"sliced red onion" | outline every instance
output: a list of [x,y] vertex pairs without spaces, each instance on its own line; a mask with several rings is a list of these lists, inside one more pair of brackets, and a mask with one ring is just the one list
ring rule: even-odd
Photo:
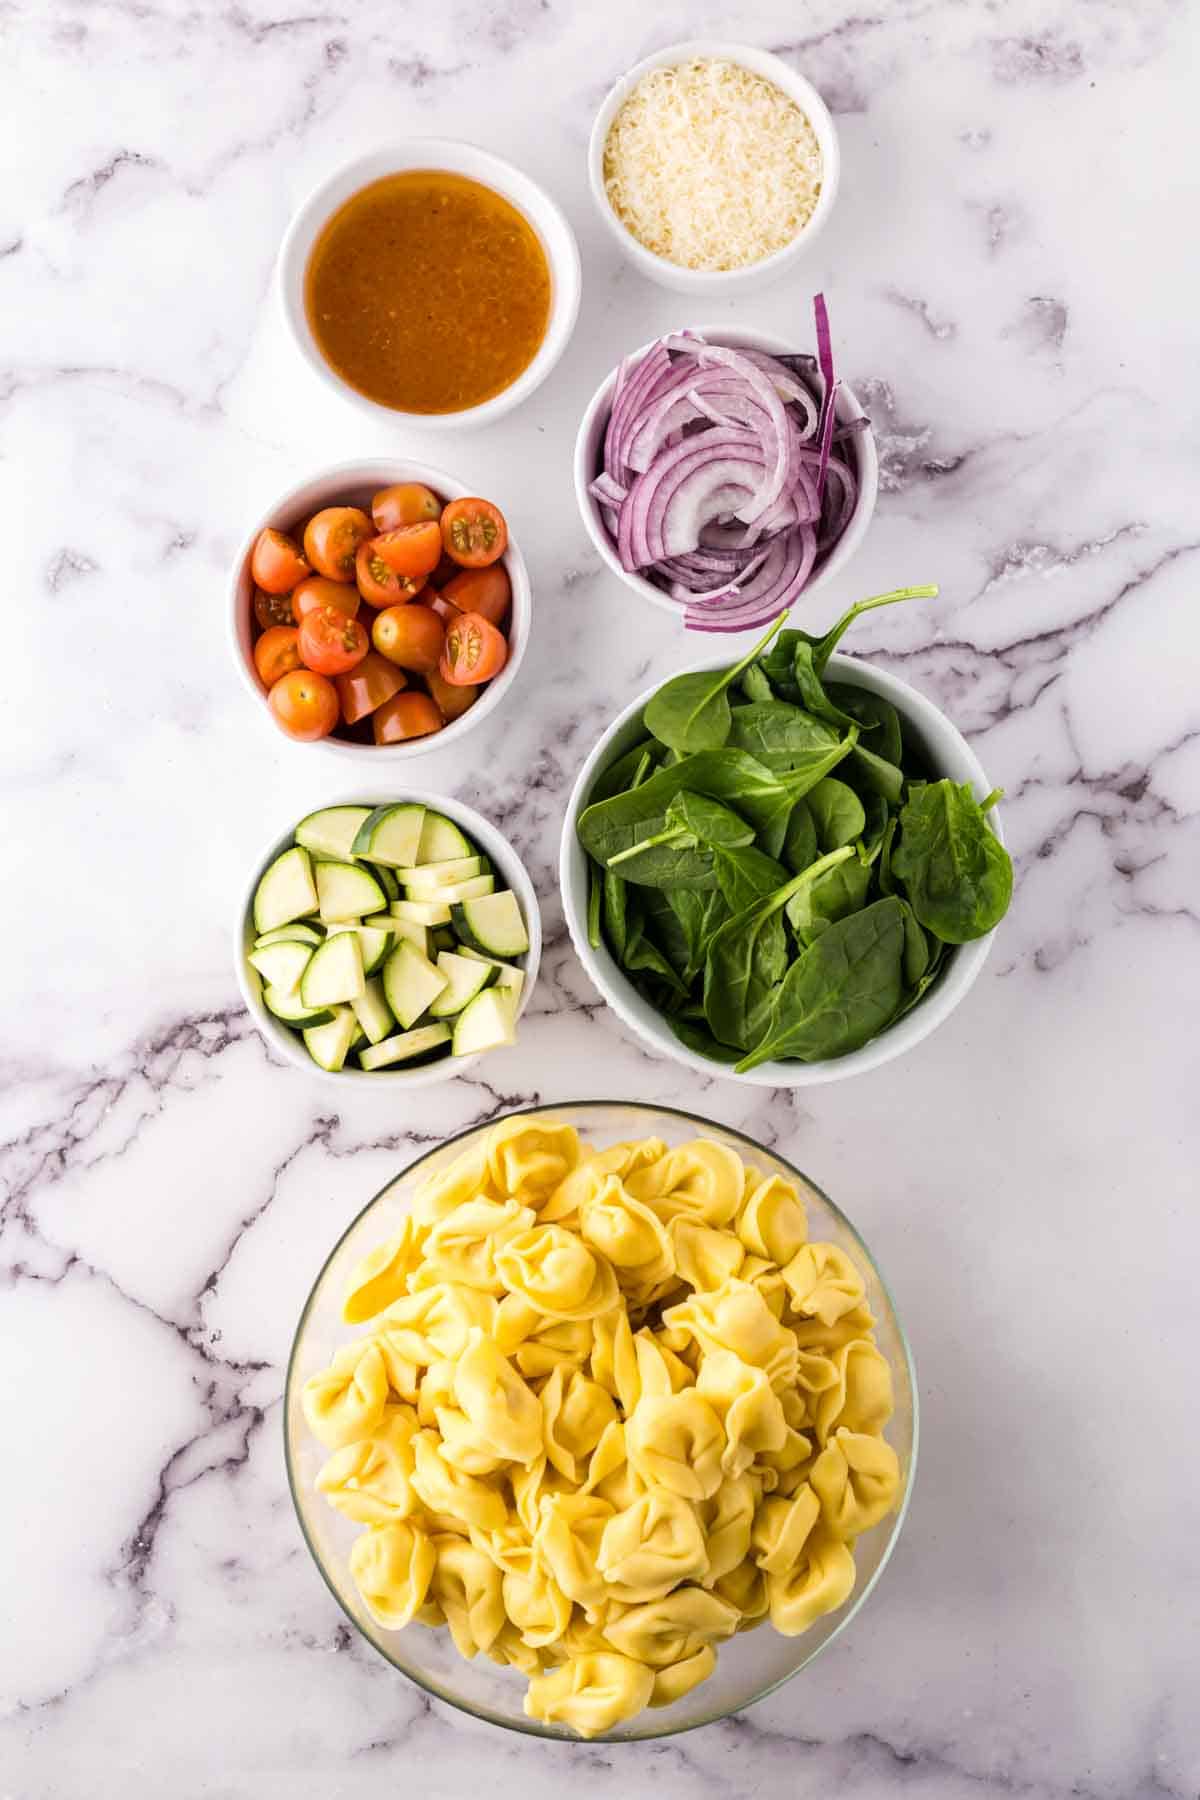
[[613,508],[618,508],[626,497],[627,489],[605,470],[590,484],[589,491],[599,502]]
[[816,481],[818,505],[822,499],[835,419],[836,401],[836,385],[827,310],[823,293],[814,297],[814,312],[819,362],[824,385],[820,435],[820,458]]
[[811,573],[816,553],[815,534],[811,526],[800,526],[773,541],[754,578],[739,588],[737,604],[692,601],[687,609],[684,620],[690,629],[722,633],[747,630],[769,621],[793,599]]
[[770,546],[749,561],[743,569],[727,578],[720,586],[696,592],[685,582],[673,582],[667,588],[673,598],[685,600],[690,607],[707,604],[731,594],[741,595],[746,585],[750,583],[772,553]]
[[751,433],[727,429],[706,432],[660,454],[652,469],[636,477],[620,510],[618,554],[626,569],[641,568],[697,548],[702,525],[735,511],[763,479],[763,451]]

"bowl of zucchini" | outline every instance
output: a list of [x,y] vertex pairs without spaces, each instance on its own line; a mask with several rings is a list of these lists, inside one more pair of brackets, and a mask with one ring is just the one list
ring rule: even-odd
[[265,1038],[289,1061],[321,1076],[342,1080],[386,1077],[416,1087],[454,1078],[488,1052],[511,1046],[536,978],[541,948],[540,916],[532,881],[512,846],[485,818],[457,800],[410,790],[397,797],[347,800],[312,812],[274,842],[256,865],[237,917],[234,961],[245,1004]]

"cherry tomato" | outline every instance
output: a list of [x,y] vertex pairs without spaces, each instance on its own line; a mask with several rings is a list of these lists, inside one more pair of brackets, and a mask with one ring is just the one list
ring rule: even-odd
[[428,587],[423,591],[422,603],[430,607],[442,621],[444,626],[448,626],[451,620],[460,616],[461,609],[443,595],[435,592]]
[[392,485],[375,495],[371,503],[371,512],[377,532],[384,533],[401,526],[439,519],[442,509],[441,503],[431,489],[421,483],[407,482]]
[[438,671],[430,671],[425,677],[430,693],[447,725],[464,714],[475,702],[481,691],[478,686],[453,685],[445,681]]
[[508,544],[508,533],[504,516],[492,503],[473,497],[451,501],[442,513],[441,522],[442,541],[447,554],[457,563],[465,567],[478,568],[490,565],[502,555]]
[[309,572],[309,566],[296,544],[288,535],[271,528],[265,528],[258,536],[251,555],[251,575],[257,586],[267,593],[275,595],[289,593]]
[[392,662],[411,671],[426,672],[438,668],[445,639],[445,631],[442,621],[432,609],[419,602],[391,607],[375,616],[372,631],[372,639],[375,649]]
[[373,713],[374,741],[380,745],[398,742],[436,732],[442,728],[442,718],[435,703],[427,694],[415,690],[395,694]]
[[349,725],[366,717],[406,685],[406,677],[400,669],[372,650],[353,670],[334,678],[343,720]]
[[446,631],[445,646],[438,667],[443,679],[453,685],[476,685],[489,681],[504,667],[508,654],[508,644],[503,634],[486,619],[476,613],[468,613],[451,622]]
[[301,659],[307,668],[323,675],[336,675],[346,673],[364,660],[369,648],[369,641],[363,626],[334,606],[322,606],[305,614],[298,631],[298,646]]
[[281,625],[290,625],[294,623],[290,594],[271,594],[256,586],[252,604],[255,621],[262,630]]
[[297,643],[298,633],[294,626],[277,625],[268,628],[256,642],[253,653],[256,669],[265,686],[269,688],[284,675],[301,667],[301,659]]
[[297,586],[291,597],[291,605],[294,622],[299,626],[306,614],[324,606],[334,606],[347,618],[356,617],[361,599],[357,589],[321,576],[310,575]]
[[494,564],[486,568],[460,571],[445,587],[444,594],[460,611],[477,613],[496,626],[502,626],[509,615],[512,593],[511,582],[506,569],[501,564]]
[[373,540],[359,546],[356,558],[356,578],[359,592],[369,605],[379,608],[402,603],[415,597],[425,584],[424,579],[398,574],[375,552]]
[[415,524],[399,526],[375,538],[372,547],[376,554],[391,568],[400,574],[414,577],[427,577],[437,565],[441,554],[441,539],[438,526],[433,520]]
[[309,561],[319,574],[340,582],[349,582],[354,580],[356,555],[359,545],[373,535],[374,528],[368,515],[357,507],[330,507],[318,512],[307,524],[304,534],[304,549]]
[[272,687],[268,696],[268,705],[276,721],[289,736],[304,741],[314,741],[328,735],[338,721],[338,700],[333,684],[322,675],[302,668],[284,675]]

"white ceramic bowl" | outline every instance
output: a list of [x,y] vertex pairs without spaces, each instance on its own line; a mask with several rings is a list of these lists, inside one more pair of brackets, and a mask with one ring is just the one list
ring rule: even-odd
[[[596,117],[589,142],[588,165],[590,188],[600,216],[625,255],[642,273],[665,287],[697,296],[731,298],[765,286],[787,274],[814,243],[826,223],[835,202],[840,176],[840,151],[833,120],[821,96],[811,84],[772,52],[718,40],[698,39],[672,45],[641,60],[612,87]],[[811,218],[795,239],[776,253],[744,268],[726,271],[695,271],[672,263],[643,247],[621,221],[607,198],[603,170],[604,152],[613,119],[641,78],[653,69],[678,65],[694,58],[718,59],[738,64],[767,79],[789,96],[808,118],[820,147],[823,164],[822,189]]]
[[[825,1062],[768,1061],[741,1075],[684,1047],[658,1012],[637,992],[604,945],[594,951],[587,940],[588,860],[578,840],[576,824],[598,775],[643,736],[642,711],[661,683],[656,683],[624,709],[596,744],[580,772],[567,807],[560,852],[560,882],[567,925],[574,948],[595,987],[634,1034],[651,1049],[705,1075],[774,1088],[800,1088],[820,1085],[872,1070],[912,1049],[944,1022],[964,998],[986,962],[994,933],[950,951],[940,976],[917,1005],[863,1048]],[[913,687],[867,662],[835,653],[827,666],[830,677],[880,695],[895,705],[910,739],[923,752],[936,776],[970,783],[980,799],[993,787],[964,738],[943,714]],[[691,666],[705,670],[727,668],[735,658],[728,651]],[[999,840],[1004,841],[997,807],[988,815]]]
[[[406,422],[429,431],[491,423],[521,403],[542,383],[564,351],[573,330],[579,306],[581,277],[578,249],[571,226],[555,201],[533,180],[504,159],[464,141],[431,137],[403,139],[348,163],[314,189],[295,214],[282,241],[278,263],[279,292],[288,328],[299,350],[316,375],[377,422]],[[522,214],[536,234],[546,256],[551,278],[551,309],[546,333],[534,358],[510,386],[477,406],[445,414],[412,413],[376,402],[347,383],[324,358],[313,337],[305,306],[305,275],[312,247],[329,218],[358,191],[384,176],[414,169],[434,169],[458,174],[497,191]]]
[[[682,619],[684,607],[652,582],[623,568],[590,487],[600,470],[603,442],[611,411],[613,391],[618,371],[614,369],[596,390],[581,420],[574,451],[574,481],[578,505],[586,530],[604,563],[625,585],[646,600]],[[811,577],[793,604],[800,604],[843,571],[865,537],[876,506],[879,474],[878,451],[870,426],[847,439],[847,454],[855,460],[859,488],[853,513],[838,543]],[[694,327],[711,343],[733,349],[755,349],[777,355],[796,354],[797,344],[773,334],[723,325]],[[867,415],[853,391],[843,383],[838,386],[835,407],[837,421],[845,425]],[[638,357],[653,346],[648,342],[633,353]]]
[[[375,459],[337,465],[284,494],[256,523],[239,548],[231,568],[229,625],[232,651],[243,680],[267,728],[279,738],[285,736],[273,722],[254,664],[251,614],[254,586],[250,573],[250,556],[260,531],[268,527],[290,532],[323,506],[338,504],[358,505],[369,511],[370,496],[392,483],[411,481],[424,483],[447,501],[475,493],[437,467],[409,460]],[[454,745],[498,708],[513,685],[530,639],[532,600],[528,572],[520,550],[511,539],[502,559],[512,586],[512,608],[508,632],[509,654],[505,666],[466,713],[437,732],[399,744],[387,745],[363,744],[326,737],[302,748],[320,748],[341,757],[376,763],[403,761]],[[359,613],[369,627],[371,610],[364,604]]]
[[[348,1065],[340,1071],[324,1071],[311,1059],[300,1037],[268,1010],[261,999],[262,981],[246,959],[255,937],[252,916],[254,893],[267,867],[293,843],[296,820],[257,860],[239,905],[234,927],[234,964],[244,1003],[263,1037],[290,1063],[316,1077],[329,1082],[424,1087],[445,1082],[473,1068],[485,1054],[445,1058],[411,1069],[397,1068],[368,1071]],[[525,920],[530,945],[523,962],[525,976],[518,1008],[518,1020],[527,1007],[537,979],[541,950],[541,924],[537,895],[524,865],[506,838],[484,817],[458,800],[409,787],[371,794],[357,792],[321,802],[321,806],[352,805],[379,806],[413,801],[448,817],[488,855],[506,887],[517,895]]]

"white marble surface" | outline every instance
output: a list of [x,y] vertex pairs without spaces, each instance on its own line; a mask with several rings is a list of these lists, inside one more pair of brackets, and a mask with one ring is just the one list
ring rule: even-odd
[[[1,17],[7,67],[0,216],[8,689],[3,710],[3,1234],[0,1238],[0,1794],[23,1800],[143,1795],[368,1800],[387,1795],[608,1796],[998,1796],[1181,1800],[1200,1791],[1195,1330],[1200,801],[1196,335],[1195,10],[1157,0],[885,0],[878,6],[675,3],[456,0],[451,6],[12,0]],[[914,1510],[894,1562],[862,1619],[812,1670],[741,1719],[654,1747],[555,1747],[494,1732],[428,1703],[350,1636],[303,1551],[283,1481],[279,1397],[292,1323],[324,1250],[377,1185],[440,1133],[523,1102],[582,1095],[654,1097],[695,1108],[785,1146],[857,1219],[895,1285],[921,1371],[925,1442]],[[812,616],[901,581],[938,579],[939,603],[876,614],[855,641],[947,706],[1000,784],[1019,871],[1015,903],[986,973],[954,1020],[904,1062],[804,1098],[698,1079],[643,1055],[593,995],[566,942],[552,869],[566,788],[597,730],[628,693],[691,654],[669,619],[645,613],[598,564],[574,512],[568,455],[579,410],[618,353],[689,314],[622,264],[589,213],[583,153],[591,113],[610,78],[658,43],[723,30],[782,50],[825,91],[843,136],[843,196],[806,273],[738,314],[805,339],[811,290],[827,291],[843,368],[869,402],[885,446],[886,486],[867,548]],[[536,581],[537,633],[514,702],[458,755],[428,757],[413,772],[483,807],[525,851],[543,896],[549,950],[522,1043],[468,1078],[401,1103],[389,1089],[344,1095],[270,1059],[239,1005],[230,959],[231,908],[261,844],[346,784],[333,760],[273,737],[234,679],[224,636],[226,558],[256,509],[322,463],[409,446],[505,504]],[[272,255],[293,205],[335,162],[404,131],[470,134],[541,175],[573,215],[585,260],[584,308],[569,354],[533,402],[486,434],[425,440],[369,429],[306,373],[283,338],[271,291]]]

